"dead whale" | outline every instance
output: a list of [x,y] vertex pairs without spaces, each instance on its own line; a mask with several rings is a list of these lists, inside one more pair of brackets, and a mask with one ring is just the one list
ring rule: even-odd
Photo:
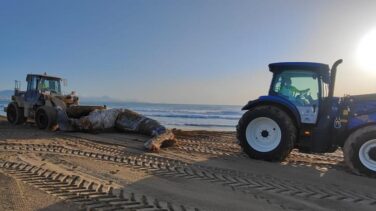
[[143,144],[145,148],[150,151],[158,151],[162,147],[166,147],[174,145],[176,141],[174,134],[157,121],[130,110],[128,109],[97,109],[89,113],[89,115],[78,118],[69,118],[65,112],[62,109],[58,108],[58,115],[57,122],[61,131],[72,131],[95,132],[102,131],[108,129],[115,129],[122,132],[129,132],[142,134],[152,137]]

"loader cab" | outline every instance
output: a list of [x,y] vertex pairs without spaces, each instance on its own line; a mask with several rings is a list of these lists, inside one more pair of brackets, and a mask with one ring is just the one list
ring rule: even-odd
[[300,118],[300,123],[307,124],[316,124],[318,120],[320,110],[326,102],[329,95],[329,84],[330,80],[329,73],[329,66],[324,64],[300,62],[295,62],[293,63],[274,63],[269,65],[270,72],[273,72],[273,77],[269,92],[269,95],[281,98],[293,105],[298,110]]
[[27,90],[25,94],[25,101],[32,103],[36,103],[40,97],[41,94],[52,94],[61,95],[61,83],[62,79],[57,77],[49,76],[45,74],[41,75],[37,74],[28,74],[26,78],[27,84]]

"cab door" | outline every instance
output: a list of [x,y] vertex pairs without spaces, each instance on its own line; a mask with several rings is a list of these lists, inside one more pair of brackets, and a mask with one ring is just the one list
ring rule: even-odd
[[39,82],[39,77],[33,76],[32,76],[28,78],[28,81],[27,90],[25,94],[25,102],[29,104],[34,104],[38,101],[39,97],[39,92],[37,88],[37,86]]

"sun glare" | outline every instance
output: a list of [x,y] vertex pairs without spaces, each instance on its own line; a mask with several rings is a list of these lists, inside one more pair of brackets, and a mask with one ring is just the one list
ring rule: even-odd
[[361,66],[364,70],[371,71],[375,73],[376,73],[376,29],[375,29],[364,36],[359,44],[357,51],[358,62],[359,62]]

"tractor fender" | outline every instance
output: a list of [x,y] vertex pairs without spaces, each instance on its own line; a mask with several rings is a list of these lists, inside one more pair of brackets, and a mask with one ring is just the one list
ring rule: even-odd
[[365,127],[376,125],[376,112],[366,115],[362,115],[350,117],[347,124],[346,136],[344,136],[344,138],[343,143],[347,138],[347,137],[351,135],[354,132]]
[[352,127],[349,127],[349,125],[343,133],[341,137],[340,135],[335,143],[339,146],[342,147],[343,147],[345,143],[349,136],[357,131],[367,127],[374,126],[376,126],[376,122],[370,122],[366,123]]
[[293,119],[296,124],[296,126],[300,127],[301,119],[299,112],[296,107],[296,106],[287,100],[281,97],[275,96],[262,96],[258,98],[258,99],[250,101],[241,109],[244,110],[252,110],[254,107],[262,105],[272,105],[277,106],[284,110]]

